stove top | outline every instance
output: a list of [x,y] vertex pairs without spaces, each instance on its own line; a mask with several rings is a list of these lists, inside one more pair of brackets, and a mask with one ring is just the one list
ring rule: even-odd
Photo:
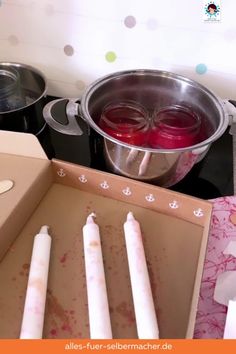
[[[170,189],[189,195],[204,199],[212,199],[223,196],[228,196],[233,195],[233,154],[232,137],[229,133],[229,128],[216,142],[214,142],[211,146],[205,157],[200,162],[196,164],[185,178],[177,184],[171,187]],[[95,132],[91,132],[90,136],[84,134],[81,136],[71,136],[62,134],[51,129],[48,125],[38,137],[38,138],[49,159],[55,158],[104,171],[107,171],[103,158],[102,149],[98,148],[101,144],[102,140]],[[59,122],[63,120],[63,112],[57,112]],[[87,129],[86,122],[84,128]]]

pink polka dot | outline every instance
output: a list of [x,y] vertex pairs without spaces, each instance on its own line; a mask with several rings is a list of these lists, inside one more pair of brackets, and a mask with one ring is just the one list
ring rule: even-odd
[[124,19],[124,23],[127,28],[131,28],[135,27],[136,23],[136,20],[134,16],[128,16]]
[[73,56],[74,52],[74,48],[70,45],[65,45],[64,49],[64,53],[68,56]]

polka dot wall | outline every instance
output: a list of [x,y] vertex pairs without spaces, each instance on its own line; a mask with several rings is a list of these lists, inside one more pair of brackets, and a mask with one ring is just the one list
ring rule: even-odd
[[86,86],[101,76],[120,70],[143,68],[166,70],[181,74],[198,81],[206,86],[223,98],[236,98],[236,28],[235,15],[232,10],[229,1],[221,1],[221,19],[214,23],[203,20],[204,8],[208,2],[191,0],[174,1],[150,0],[141,1],[133,0],[99,0],[43,0],[39,1],[27,0],[1,0],[0,5],[0,61],[10,61],[21,62],[32,65],[44,72],[48,81],[48,92],[53,95],[71,97],[80,97]]

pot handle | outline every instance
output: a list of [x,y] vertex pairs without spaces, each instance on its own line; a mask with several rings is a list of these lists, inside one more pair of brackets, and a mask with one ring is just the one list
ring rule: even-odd
[[230,126],[234,123],[236,123],[236,101],[228,100],[229,99],[226,99],[222,100],[225,113],[227,114],[229,120],[229,124]]
[[[69,99],[61,98],[63,99],[58,99],[51,101],[44,106],[43,111],[43,116],[46,122],[52,129],[64,134],[70,135],[74,135],[79,136],[83,135],[83,132],[76,119],[79,115],[79,107],[80,103],[78,103],[78,99]],[[65,108],[65,113],[68,121],[67,124],[63,124],[56,120],[53,116],[52,110],[55,105],[60,102],[64,101],[68,101]]]

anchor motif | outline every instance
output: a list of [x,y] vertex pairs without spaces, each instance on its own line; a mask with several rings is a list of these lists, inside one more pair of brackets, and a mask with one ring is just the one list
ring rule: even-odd
[[153,194],[149,194],[145,196],[146,201],[150,202],[154,202],[155,200],[155,198]]
[[132,193],[129,187],[126,187],[126,188],[122,190],[123,194],[127,196],[130,196]]
[[60,168],[57,172],[58,176],[61,177],[65,177],[66,175],[66,173],[65,173],[63,168]]
[[169,204],[170,208],[175,209],[179,208],[179,205],[177,201],[175,200],[170,203]]
[[84,175],[82,175],[77,178],[81,181],[79,182],[86,183],[87,181],[86,176]]
[[202,217],[204,214],[202,209],[200,208],[196,209],[198,210],[194,210],[194,212],[193,212],[196,217]]
[[100,185],[103,189],[109,189],[109,185],[108,185],[107,181],[103,181]]

